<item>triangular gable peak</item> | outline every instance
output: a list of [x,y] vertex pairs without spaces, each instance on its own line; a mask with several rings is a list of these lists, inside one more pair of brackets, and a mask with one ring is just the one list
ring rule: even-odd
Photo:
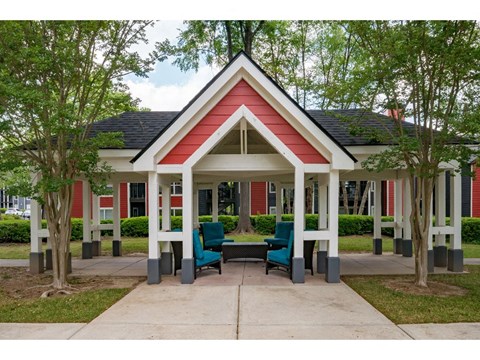
[[206,116],[164,157],[158,163],[163,165],[172,164],[182,165],[191,155],[195,153],[202,144],[242,105],[248,108],[271,132],[297,156],[299,160],[305,164],[329,164],[328,160],[321,154],[294,128],[243,79],[242,79],[228,92]]

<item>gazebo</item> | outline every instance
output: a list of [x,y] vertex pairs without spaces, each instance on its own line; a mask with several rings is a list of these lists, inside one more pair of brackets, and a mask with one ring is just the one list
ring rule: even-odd
[[[93,133],[101,131],[121,131],[131,134],[128,148],[122,149],[104,149],[99,155],[113,167],[113,225],[100,225],[98,217],[98,197],[92,196],[87,181],[83,179],[83,259],[99,255],[101,229],[114,229],[114,255],[121,255],[119,183],[127,181],[148,182],[149,247],[147,271],[149,284],[159,283],[163,274],[169,274],[172,270],[171,242],[183,241],[181,282],[187,284],[194,282],[194,263],[191,231],[198,226],[198,189],[216,189],[221,181],[267,181],[275,183],[276,189],[287,187],[294,188],[294,252],[292,262],[292,282],[304,283],[304,264],[303,241],[318,239],[317,272],[325,273],[326,282],[340,282],[340,261],[338,253],[339,180],[395,181],[394,222],[381,222],[381,201],[375,201],[373,250],[378,254],[382,253],[381,227],[394,227],[394,253],[412,257],[411,229],[408,219],[411,212],[409,184],[404,170],[392,170],[379,173],[370,173],[363,169],[360,162],[370,155],[384,149],[389,144],[371,144],[351,136],[338,120],[324,112],[304,110],[249,57],[242,51],[193,98],[180,113],[144,114],[153,121],[137,122],[143,126],[153,126],[152,131],[142,131],[126,121],[105,120],[95,124]],[[431,229],[429,267],[433,272],[433,266],[446,266],[453,271],[463,271],[463,254],[461,248],[461,179],[459,174],[451,175],[450,226],[445,226],[445,173],[436,182],[436,223]],[[48,231],[40,229],[38,204],[32,200],[31,211],[31,267],[34,271],[44,264],[41,254],[41,238],[48,237]],[[182,181],[183,194],[182,231],[171,232],[170,216],[163,216],[160,225],[159,214],[170,214],[170,184]],[[305,187],[312,182],[318,182],[317,202],[319,218],[317,231],[305,231]],[[212,219],[218,221],[218,204],[217,191],[212,191],[213,200]],[[374,200],[381,199],[381,186],[375,186]],[[343,115],[359,115],[359,110],[346,110]],[[447,255],[445,235],[450,234],[450,248]],[[445,169],[455,169],[452,165],[444,164]],[[281,220],[281,211],[277,211],[277,221]],[[135,112],[129,117],[135,119]]]

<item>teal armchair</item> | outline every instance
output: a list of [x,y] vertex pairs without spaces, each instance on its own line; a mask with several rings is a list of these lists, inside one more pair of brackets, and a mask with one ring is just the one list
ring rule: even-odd
[[219,222],[205,222],[200,225],[203,237],[203,248],[206,249],[218,252],[222,252],[222,244],[225,242],[234,242],[234,240],[226,239],[224,235],[224,227],[223,223]]
[[267,252],[266,269],[266,273],[268,276],[268,271],[274,268],[279,269],[283,268],[290,274],[290,278],[292,277],[291,268],[291,261],[293,254],[294,231],[291,229],[287,244],[287,247],[275,250],[271,250]]
[[213,268],[218,269],[220,275],[221,273],[221,254],[217,252],[206,250],[203,249],[200,238],[199,232],[196,228],[193,232],[193,253],[195,261],[195,269],[194,278],[196,278],[197,268],[200,272],[202,268]]
[[277,222],[275,228],[275,233],[274,238],[268,238],[263,240],[268,244],[270,250],[274,250],[284,248],[288,246],[290,234],[294,227],[294,222]]

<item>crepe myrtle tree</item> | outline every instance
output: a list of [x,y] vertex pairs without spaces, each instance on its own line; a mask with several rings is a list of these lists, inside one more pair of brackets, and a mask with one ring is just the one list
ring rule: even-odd
[[[387,169],[406,169],[411,190],[412,212],[410,218],[415,257],[415,285],[426,288],[428,271],[427,264],[428,239],[431,220],[431,203],[435,180],[441,171],[439,164],[449,163],[457,167],[458,172],[467,165],[470,158],[479,152],[471,145],[477,143],[480,126],[480,110],[478,100],[480,96],[480,51],[479,24],[474,21],[367,21],[348,23],[348,31],[357,38],[369,60],[362,71],[352,74],[351,82],[364,87],[370,95],[364,98],[364,106],[377,109],[381,108],[393,110],[394,131],[384,131],[380,125],[378,133],[369,132],[373,144],[380,134],[393,145],[384,151],[368,158],[363,164],[369,171],[381,171]],[[365,133],[366,126],[362,126],[362,119],[356,119],[350,122],[352,131]]]
[[[121,146],[122,141],[118,133],[90,135],[93,121],[131,109],[136,106],[122,81],[123,76],[130,74],[144,76],[153,64],[153,57],[143,59],[132,49],[138,44],[146,43],[145,30],[153,23],[149,21],[2,21],[0,26],[0,165],[3,172],[17,174],[23,185],[19,187],[42,204],[52,244],[53,272],[53,289],[67,289],[67,263],[70,243],[74,180],[81,177],[89,180],[93,192],[98,194],[105,191],[110,168],[99,160],[98,149],[111,146]],[[34,178],[24,179],[32,174]]]

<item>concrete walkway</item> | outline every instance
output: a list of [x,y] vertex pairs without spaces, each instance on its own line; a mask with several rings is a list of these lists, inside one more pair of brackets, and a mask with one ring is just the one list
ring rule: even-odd
[[[305,273],[305,284],[292,284],[286,273],[272,270],[267,277],[263,262],[230,261],[222,265],[222,276],[211,270],[201,272],[193,286],[180,284],[180,276],[164,276],[160,285],[150,285],[142,284],[91,322],[87,324],[0,324],[0,339],[229,339],[410,339],[480,339],[480,323],[454,324],[395,325],[342,282],[338,284],[326,284],[323,275]],[[413,259],[391,254],[379,256],[367,254],[341,255],[341,274],[397,274],[413,273]],[[146,259],[141,257],[102,257],[89,260],[73,260],[73,275],[91,274],[106,275],[146,275]],[[19,261],[0,260],[0,266],[12,266]]]

